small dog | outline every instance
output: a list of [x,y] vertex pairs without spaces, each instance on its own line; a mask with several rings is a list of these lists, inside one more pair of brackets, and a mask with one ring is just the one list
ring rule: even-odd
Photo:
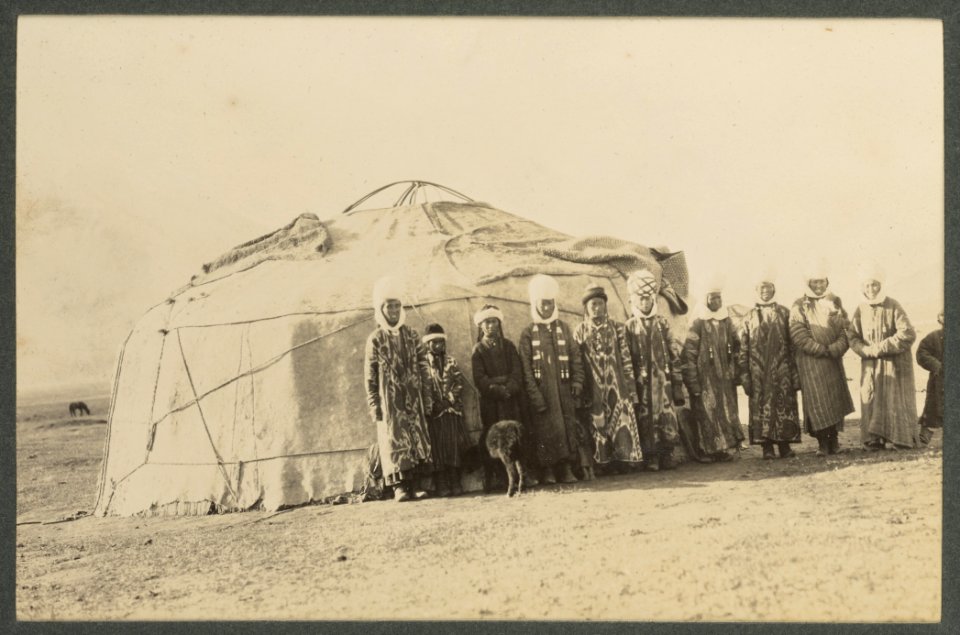
[[520,460],[523,429],[521,422],[511,420],[502,420],[491,426],[486,436],[486,446],[491,458],[500,459],[506,469],[508,480],[507,493],[508,497],[521,494],[524,477],[524,470]]

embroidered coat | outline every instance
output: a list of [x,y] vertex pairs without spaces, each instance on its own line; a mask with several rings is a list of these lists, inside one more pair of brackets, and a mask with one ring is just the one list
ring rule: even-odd
[[631,462],[639,462],[643,459],[634,406],[637,396],[631,357],[624,326],[612,320],[608,319],[598,326],[588,318],[578,325],[574,333],[574,338],[582,353],[584,365],[584,397],[586,428],[591,437],[594,463],[604,464],[613,460]]
[[756,304],[742,322],[740,332],[740,355],[741,383],[749,399],[749,423],[748,428],[750,443],[755,444],[766,442],[801,442],[797,395],[800,386],[795,354],[789,332],[789,310],[780,304]]
[[740,373],[738,367],[739,341],[731,321],[728,317],[721,319],[695,319],[691,325],[683,348],[682,361],[683,378],[689,392],[697,421],[700,448],[704,454],[713,454],[737,447],[743,438],[738,412],[736,386]]
[[376,424],[382,470],[387,485],[394,485],[410,476],[411,472],[429,470],[432,459],[426,416],[432,409],[429,368],[425,349],[417,332],[406,326],[400,326],[396,335],[378,327],[367,339],[365,350],[365,383],[370,416]]
[[452,467],[461,467],[462,455],[469,445],[463,418],[462,392],[464,379],[455,358],[448,354],[437,356],[428,351],[427,356],[431,382],[433,408],[428,420],[428,427],[434,466],[437,470]]
[[861,399],[861,440],[865,442],[883,439],[900,446],[911,447],[916,445],[918,431],[912,349],[916,334],[905,312],[896,300],[888,297],[878,304],[861,303],[855,311],[847,333],[851,348],[861,359],[860,395]]
[[625,327],[638,394],[637,419],[644,454],[668,453],[678,442],[678,412],[673,402],[683,400],[682,377],[682,365],[676,344],[671,334],[669,323],[664,317],[657,315],[642,317],[635,315],[627,321]]
[[854,405],[846,379],[846,373],[841,360],[849,346],[845,331],[847,321],[845,311],[837,305],[840,301],[832,294],[828,293],[821,300],[805,296],[795,301],[790,311],[790,337],[794,348],[801,388],[805,430],[812,435],[835,425],[842,431],[844,417],[854,411]]
[[[568,325],[557,318],[549,324],[531,324],[524,329],[519,339],[519,350],[523,372],[524,385],[531,411],[530,419],[536,442],[537,458],[542,467],[552,466],[565,461],[575,462],[578,458],[576,408],[577,404],[572,392],[574,386],[583,389],[584,371],[578,346]],[[561,359],[565,350],[566,359]]]
[[920,420],[920,425],[929,428],[943,428],[944,388],[944,372],[943,368],[944,350],[944,332],[942,328],[930,333],[922,339],[917,349],[916,354],[917,363],[929,373],[926,390],[925,404]]

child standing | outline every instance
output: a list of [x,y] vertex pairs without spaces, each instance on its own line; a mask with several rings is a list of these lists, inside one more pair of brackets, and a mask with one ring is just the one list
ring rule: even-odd
[[433,407],[428,420],[428,427],[433,453],[435,489],[437,496],[462,495],[461,474],[461,454],[468,446],[463,420],[463,407],[462,400],[463,376],[455,359],[446,352],[446,337],[442,326],[436,323],[428,325],[422,341],[427,350],[433,398]]

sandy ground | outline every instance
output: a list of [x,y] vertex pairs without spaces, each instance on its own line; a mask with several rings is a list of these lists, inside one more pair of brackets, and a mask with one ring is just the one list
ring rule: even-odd
[[849,424],[841,439],[846,451],[834,457],[815,458],[815,442],[806,437],[795,459],[762,461],[756,447],[729,464],[686,464],[671,473],[614,475],[593,482],[535,489],[512,501],[500,495],[476,495],[398,504],[389,502],[303,507],[275,514],[252,512],[193,518],[82,518],[66,522],[50,522],[92,510],[105,430],[106,403],[90,404],[93,416],[70,420],[55,412],[22,413],[18,427],[17,615],[19,619],[437,619],[938,621],[940,614],[942,447],[939,440],[928,450],[870,453],[857,449],[858,426]]

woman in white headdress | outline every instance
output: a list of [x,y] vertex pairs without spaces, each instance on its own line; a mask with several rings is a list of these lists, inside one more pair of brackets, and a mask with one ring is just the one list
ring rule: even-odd
[[726,450],[738,448],[744,437],[739,420],[736,387],[741,373],[739,369],[739,339],[722,299],[723,282],[717,277],[701,294],[702,299],[685,341],[682,356],[684,382],[691,397],[691,404],[697,423],[699,450],[716,461],[727,461],[733,458]]
[[854,312],[847,333],[851,347],[861,359],[862,370],[860,383],[861,409],[861,440],[868,449],[881,449],[889,442],[893,447],[908,448],[916,446],[918,429],[912,350],[916,334],[902,306],[883,292],[884,276],[877,266],[861,272],[863,300]]
[[426,351],[417,332],[406,325],[399,282],[386,276],[376,283],[373,294],[374,317],[378,326],[367,339],[364,358],[365,384],[370,415],[376,426],[383,475],[386,485],[393,486],[395,499],[399,502],[427,496],[417,485],[418,479],[433,472],[432,455],[426,416],[432,411],[431,378]]
[[774,446],[778,449],[781,459],[795,456],[789,444],[801,442],[797,396],[800,387],[795,356],[789,330],[789,309],[775,301],[776,277],[772,270],[760,275],[756,289],[758,299],[740,325],[740,367],[742,372],[741,383],[749,400],[749,439],[751,444],[762,445],[764,459],[775,459]]
[[668,320],[657,312],[657,299],[661,286],[652,272],[642,269],[630,274],[627,284],[633,316],[624,325],[638,393],[637,418],[645,469],[652,471],[674,468],[673,451],[679,440],[679,419],[677,409],[685,403],[682,385],[682,366]]
[[542,483],[551,484],[558,480],[568,483],[577,481],[571,469],[579,459],[579,449],[576,410],[584,382],[584,371],[579,348],[568,325],[558,318],[557,299],[560,287],[553,278],[538,273],[531,280],[529,286],[532,323],[524,329],[519,340],[519,350],[523,371],[524,384],[532,413],[531,421],[537,446],[537,458],[543,469]]
[[844,417],[855,410],[841,359],[849,347],[846,333],[847,317],[839,298],[828,291],[829,281],[825,265],[820,261],[809,268],[805,276],[806,293],[792,304],[790,315],[790,336],[794,347],[802,394],[804,425],[806,432],[818,440],[817,456],[836,453],[839,449],[838,433],[842,431]]

